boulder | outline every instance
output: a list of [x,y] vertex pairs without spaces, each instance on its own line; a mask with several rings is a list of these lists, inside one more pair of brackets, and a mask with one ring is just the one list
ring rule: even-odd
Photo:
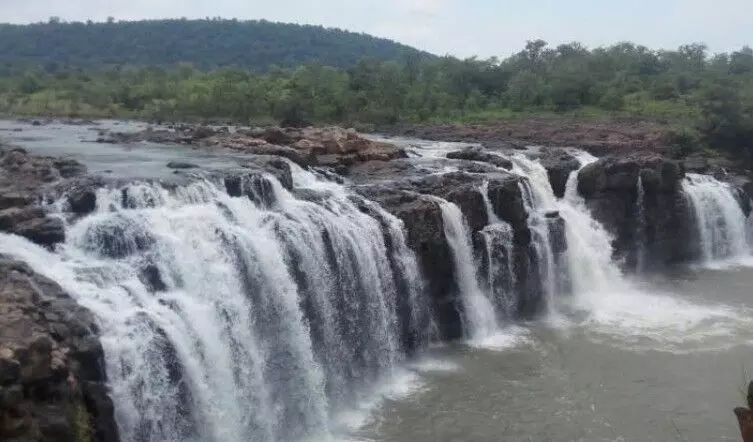
[[65,238],[65,230],[63,221],[59,218],[51,217],[45,215],[34,208],[30,209],[25,209],[11,208],[0,212],[0,224],[9,226],[6,228],[0,227],[0,231],[16,234],[24,237],[37,244],[50,248],[59,243],[64,242]]
[[107,393],[103,362],[104,358],[102,347],[96,335],[98,328],[91,313],[77,304],[59,285],[35,272],[27,264],[7,259],[0,259],[0,369],[0,440],[20,440],[76,442],[82,441],[115,442],[119,440],[111,401]]

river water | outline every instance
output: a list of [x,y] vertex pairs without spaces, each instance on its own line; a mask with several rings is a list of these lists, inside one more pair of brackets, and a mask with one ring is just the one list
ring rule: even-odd
[[[411,311],[410,331],[417,336],[429,335],[415,258],[407,248],[398,220],[373,205],[355,207],[347,189],[295,168],[296,187],[325,195],[317,202],[299,200],[270,178],[272,193],[256,200],[229,197],[212,182],[200,182],[171,193],[151,183],[99,191],[97,212],[67,227],[68,241],[53,254],[16,237],[0,234],[0,253],[12,254],[58,282],[99,317],[118,422],[125,441],[391,441],[398,442],[461,441],[739,441],[739,432],[732,408],[744,403],[744,389],[753,375],[753,277],[745,235],[746,221],[723,183],[692,175],[685,184],[700,219],[705,261],[697,266],[634,280],[623,277],[611,261],[608,234],[594,222],[574,191],[577,177],[572,175],[565,199],[556,200],[538,163],[514,156],[515,172],[528,178],[524,190],[540,260],[550,269],[542,274],[549,304],[546,316],[533,322],[515,322],[477,279],[467,227],[455,205],[444,204],[443,213],[466,305],[471,312],[468,343],[432,344],[410,359],[403,358],[396,324],[400,301],[407,300]],[[38,154],[74,156],[96,172],[125,177],[161,177],[170,174],[165,162],[178,159],[217,168],[236,165],[244,156],[163,146],[138,147],[91,144],[97,133],[85,127],[58,125],[36,127],[0,120],[0,135]],[[556,209],[567,222],[566,271],[573,294],[560,293],[545,213]],[[408,140],[416,157],[437,158],[458,146]],[[139,276],[140,267],[158,268],[164,287],[157,291]],[[501,237],[509,238],[509,226],[490,216]],[[385,242],[379,225],[389,225],[390,248]],[[301,303],[299,289],[305,286],[310,300]],[[297,262],[298,272],[285,270],[289,260]],[[595,159],[579,152],[583,164]],[[138,124],[120,123],[133,131]]]
[[[410,394],[388,400],[359,434],[365,440],[404,442],[455,441],[740,441],[733,407],[744,404],[747,381],[753,377],[753,324],[751,292],[753,272],[745,269],[687,271],[644,287],[643,298],[623,314],[628,319],[622,324],[550,324],[545,321],[516,327],[509,331],[509,348],[500,350],[455,346],[434,349],[413,366],[421,375]],[[615,310],[604,316],[614,317]]]

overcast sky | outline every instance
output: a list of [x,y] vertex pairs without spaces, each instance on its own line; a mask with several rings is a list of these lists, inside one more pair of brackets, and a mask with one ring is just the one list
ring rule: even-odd
[[528,39],[542,38],[552,44],[579,41],[591,47],[629,40],[655,48],[675,48],[681,44],[700,41],[708,44],[712,52],[735,50],[753,42],[753,0],[422,0],[66,0],[0,0],[0,22],[24,23],[45,20],[52,16],[58,16],[65,20],[88,20],[102,21],[111,16],[118,20],[151,18],[219,16],[324,25],[368,33],[389,38],[439,54],[449,53],[461,57],[476,55],[487,57],[494,55],[504,57],[520,50]]

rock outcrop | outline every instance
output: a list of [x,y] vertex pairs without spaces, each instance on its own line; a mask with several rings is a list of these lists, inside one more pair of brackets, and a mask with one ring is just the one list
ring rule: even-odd
[[541,163],[547,171],[548,177],[553,190],[556,197],[560,198],[564,197],[567,183],[571,173],[580,169],[580,162],[573,156],[563,149],[546,149],[540,159]]
[[431,140],[480,143],[489,148],[514,148],[527,145],[564,146],[581,148],[597,156],[642,151],[665,152],[671,138],[671,127],[653,120],[633,118],[616,118],[608,120],[591,120],[563,117],[561,118],[531,118],[511,120],[494,121],[478,124],[429,124],[386,127],[385,132]]
[[[455,277],[456,273],[452,253],[444,233],[444,222],[440,206],[441,198],[456,204],[464,215],[475,244],[476,254],[482,253],[477,236],[490,222],[483,196],[481,192],[483,183],[488,182],[488,196],[497,217],[511,225],[513,232],[513,265],[514,281],[510,281],[519,297],[517,316],[527,318],[534,317],[543,310],[544,304],[536,253],[531,242],[531,234],[528,224],[528,215],[520,188],[521,177],[492,168],[497,173],[482,173],[456,172],[439,175],[433,174],[422,175],[407,167],[396,167],[400,162],[391,162],[381,167],[367,163],[352,170],[350,177],[366,181],[355,188],[359,193],[379,203],[388,211],[402,220],[406,228],[410,247],[416,252],[437,317],[441,335],[445,340],[462,338],[464,308]],[[403,170],[411,171],[410,175],[400,177]],[[376,179],[379,184],[371,184]]]
[[502,156],[486,151],[482,146],[471,146],[462,150],[451,152],[445,156],[449,159],[455,159],[475,161],[488,163],[497,167],[503,168],[508,170],[512,169],[512,162],[508,159]]
[[77,442],[118,442],[118,435],[113,413],[113,404],[108,396],[103,361],[103,349],[97,337],[98,328],[91,313],[80,306],[54,282],[36,273],[26,264],[0,257],[0,441]]
[[457,294],[458,288],[456,283],[452,252],[444,234],[444,224],[439,199],[405,190],[396,190],[386,186],[377,185],[358,188],[359,193],[377,202],[388,211],[403,221],[406,229],[408,245],[416,253],[421,271],[425,278],[427,293],[432,302],[441,338],[447,340],[463,338],[460,304]]
[[218,129],[205,126],[179,126],[172,128],[156,128],[150,127],[143,131],[131,133],[114,132],[104,133],[97,141],[103,143],[129,144],[139,142],[146,142],[162,144],[179,144],[210,148],[225,148],[241,152],[258,155],[272,155],[284,157],[302,166],[345,166],[368,161],[388,161],[394,159],[407,157],[406,151],[389,143],[369,140],[352,129],[344,129],[340,127],[324,127],[290,128],[272,127],[232,131],[227,128]]
[[[595,218],[606,226],[615,237],[613,244],[616,258],[622,260],[628,269],[635,269],[639,259],[652,268],[692,261],[698,253],[694,229],[694,222],[687,199],[680,186],[684,173],[681,164],[654,153],[639,153],[609,156],[587,166],[579,172],[578,191],[585,199]],[[643,207],[639,207],[639,183],[643,184]],[[645,248],[644,257],[638,257],[641,242]]]
[[63,221],[48,214],[41,204],[46,191],[63,181],[71,180],[86,173],[86,168],[80,163],[73,160],[29,155],[24,149],[6,147],[0,149],[0,231],[23,236],[42,246],[51,247],[65,239]]

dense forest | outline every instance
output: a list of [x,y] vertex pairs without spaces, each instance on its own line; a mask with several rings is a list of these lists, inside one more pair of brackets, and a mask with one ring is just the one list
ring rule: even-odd
[[[352,48],[345,44],[329,48],[330,57],[316,56],[318,61],[298,64],[294,67],[265,65],[263,70],[244,69],[227,62],[229,55],[211,54],[205,55],[221,67],[204,69],[177,56],[167,60],[177,62],[169,65],[139,66],[149,61],[151,48],[120,41],[133,64],[110,64],[95,57],[96,66],[88,67],[56,65],[53,70],[46,64],[7,66],[0,74],[0,113],[31,115],[114,116],[167,120],[190,119],[228,119],[244,122],[276,121],[349,124],[358,123],[390,124],[406,122],[460,122],[507,119],[535,115],[575,115],[583,118],[640,117],[662,122],[671,128],[671,146],[678,156],[709,148],[741,154],[753,165],[753,51],[749,46],[730,53],[710,54],[704,44],[689,44],[674,50],[654,50],[627,42],[591,50],[576,42],[552,47],[542,40],[529,41],[524,49],[505,60],[424,56],[415,50],[393,55],[392,61],[369,56],[351,64],[344,61],[353,57]],[[121,29],[133,26],[167,26],[181,21],[68,26]],[[301,44],[288,32],[278,38],[281,52],[286,47],[300,48]],[[252,26],[245,22],[189,22],[184,26]],[[81,43],[81,54],[90,54],[98,43],[94,40]],[[207,46],[195,41],[196,52],[201,55]],[[42,24],[29,27],[60,29],[54,24]]]
[[13,66],[33,64],[43,65],[49,72],[67,68],[89,68],[110,65],[167,66],[184,61],[202,69],[233,66],[253,70],[263,70],[272,65],[283,67],[294,67],[313,60],[334,67],[350,67],[365,55],[380,60],[398,60],[408,56],[430,56],[413,48],[388,40],[342,30],[315,26],[275,23],[267,21],[245,21],[216,19],[190,20],[109,21],[105,23],[65,23],[53,17],[49,22],[26,25],[0,24],[0,65],[5,65],[6,70]]

